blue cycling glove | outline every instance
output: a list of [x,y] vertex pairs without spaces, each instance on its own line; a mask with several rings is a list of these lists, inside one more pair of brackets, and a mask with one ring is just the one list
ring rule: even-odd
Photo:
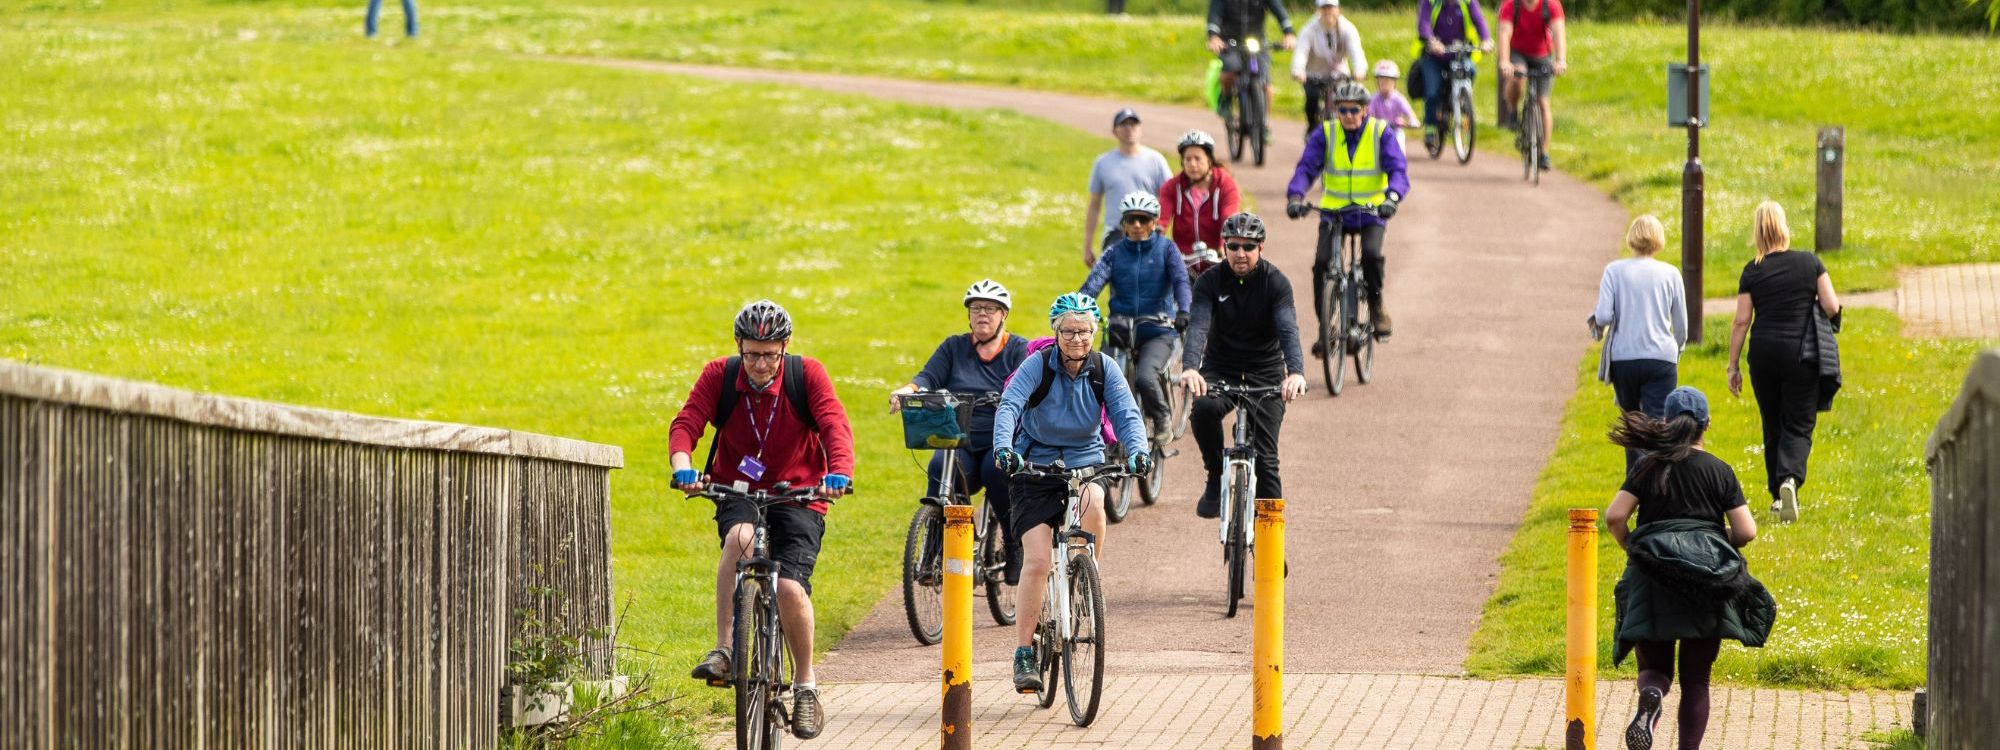
[[827,474],[823,479],[822,485],[826,490],[836,492],[844,492],[851,486],[851,481],[850,477],[840,474]]
[[1143,476],[1149,474],[1153,468],[1153,460],[1149,453],[1141,452],[1129,456],[1127,460],[1127,470],[1131,473]]
[[997,468],[1010,475],[1019,472],[1024,468],[1026,463],[1018,453],[1010,449],[999,449],[994,452],[994,463]]
[[672,480],[675,486],[685,486],[694,484],[700,482],[700,471],[691,469],[679,469],[674,471]]

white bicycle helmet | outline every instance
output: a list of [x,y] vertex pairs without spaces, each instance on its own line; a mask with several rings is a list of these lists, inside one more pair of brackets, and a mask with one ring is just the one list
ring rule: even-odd
[[965,293],[963,300],[964,305],[968,307],[975,300],[987,300],[998,304],[1007,310],[1011,312],[1011,296],[1008,290],[1000,284],[990,279],[983,279],[972,284]]
[[1134,191],[1129,193],[1121,200],[1119,208],[1120,216],[1135,213],[1141,213],[1156,217],[1161,214],[1161,206],[1156,196],[1149,192],[1143,191]]
[[1386,59],[1381,59],[1375,66],[1373,72],[1376,77],[1395,79],[1400,78],[1400,71],[1398,65],[1394,60]]
[[1191,129],[1181,136],[1176,149],[1177,153],[1184,153],[1186,148],[1193,146],[1203,147],[1209,157],[1213,161],[1215,141],[1210,135],[1198,129]]

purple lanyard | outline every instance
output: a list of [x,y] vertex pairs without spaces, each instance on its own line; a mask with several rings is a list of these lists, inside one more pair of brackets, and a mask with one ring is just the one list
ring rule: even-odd
[[775,424],[775,416],[778,404],[778,400],[774,395],[772,407],[768,410],[767,418],[762,431],[758,429],[754,406],[755,405],[747,394],[744,398],[745,408],[753,435],[756,439],[758,444],[755,456],[761,462],[767,439]]

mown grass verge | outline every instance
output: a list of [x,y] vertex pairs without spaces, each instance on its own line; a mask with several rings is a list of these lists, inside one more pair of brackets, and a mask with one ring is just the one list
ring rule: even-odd
[[[666,428],[702,363],[730,351],[728,322],[742,302],[770,295],[798,316],[796,350],[826,360],[856,427],[861,493],[834,510],[816,582],[822,646],[835,643],[896,578],[895,557],[920,482],[881,396],[915,370],[939,338],[964,326],[958,295],[970,281],[990,275],[1012,286],[1032,330],[1035,304],[1075,284],[1074,254],[1062,252],[1077,221],[1074,166],[1103,148],[1088,136],[1002,112],[954,112],[815,93],[526,61],[476,48],[319,43],[272,25],[234,23],[236,9],[194,9],[176,16],[28,12],[0,32],[15,61],[0,78],[0,301],[0,357],[162,382],[173,386],[381,415],[497,425],[624,446],[628,468],[613,473],[613,574],[631,609],[620,636],[632,671],[652,670],[670,687],[711,642],[715,539],[710,506],[667,491]],[[703,689],[682,705],[700,713],[725,694]]]

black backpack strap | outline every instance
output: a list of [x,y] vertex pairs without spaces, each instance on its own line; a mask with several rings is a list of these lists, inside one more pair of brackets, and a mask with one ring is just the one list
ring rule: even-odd
[[1040,353],[1040,358],[1037,366],[1042,367],[1041,379],[1026,403],[1026,409],[1035,409],[1046,399],[1052,385],[1052,379],[1049,371],[1049,359],[1055,355],[1056,347],[1052,346]]
[[818,425],[812,411],[806,390],[804,372],[803,357],[796,355],[787,355],[782,380],[782,387],[785,395],[796,418],[803,423],[809,432],[818,433]]
[[1088,364],[1089,368],[1088,378],[1091,390],[1096,398],[1101,409],[1108,409],[1108,404],[1105,399],[1106,382],[1105,377],[1105,364],[1102,352],[1094,351],[1089,354]]
[[721,430],[735,409],[738,398],[736,384],[741,368],[741,356],[732,356],[726,359],[722,375],[723,379],[719,393],[718,401],[710,422],[715,428],[715,435],[710,444],[703,471],[705,475],[711,473],[716,447],[721,442]]

